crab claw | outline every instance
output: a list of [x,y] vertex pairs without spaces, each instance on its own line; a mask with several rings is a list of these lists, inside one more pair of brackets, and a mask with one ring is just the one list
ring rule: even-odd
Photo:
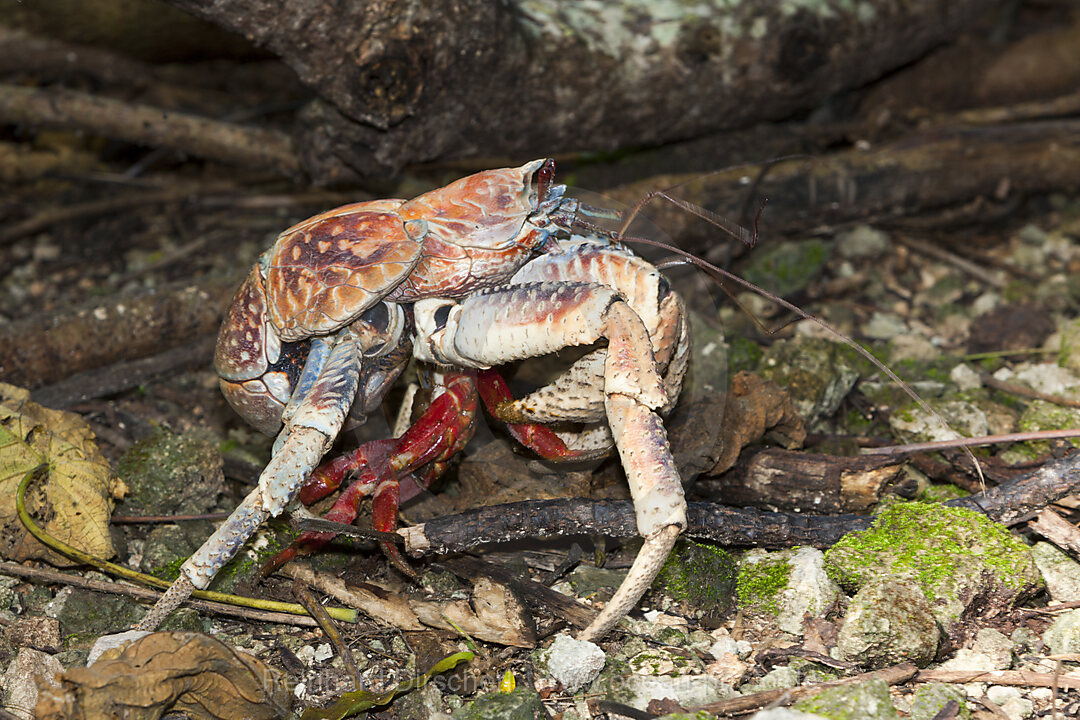
[[468,296],[461,304],[445,300],[420,301],[415,305],[416,325],[421,335],[414,344],[414,352],[423,359],[466,366],[495,365],[554,352],[571,345],[589,345],[607,338],[602,387],[604,413],[627,475],[636,511],[638,530],[646,542],[623,583],[603,611],[581,635],[587,640],[601,637],[632,609],[660,570],[679,533],[686,525],[686,507],[681,484],[658,411],[668,405],[668,393],[658,370],[648,330],[639,315],[619,292],[602,284],[577,282],[544,282],[510,286]]

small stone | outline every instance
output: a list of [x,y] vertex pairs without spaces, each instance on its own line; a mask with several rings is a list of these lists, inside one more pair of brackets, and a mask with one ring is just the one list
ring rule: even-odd
[[1033,224],[1027,224],[1020,229],[1017,234],[1017,238],[1023,242],[1035,246],[1039,246],[1043,245],[1047,237],[1047,232]]
[[1047,589],[1052,599],[1062,602],[1068,602],[1080,597],[1080,564],[1052,544],[1045,542],[1038,542],[1031,549],[1032,556],[1046,583]]
[[333,657],[333,649],[329,643],[324,643],[319,645],[314,649],[313,656],[314,662],[318,663],[325,662]]
[[1022,697],[1019,689],[1014,687],[996,686],[990,686],[986,692],[988,699],[1000,706],[1001,710],[1012,720],[1023,720],[1034,715],[1034,706],[1031,700]]
[[100,636],[90,648],[86,663],[87,667],[94,664],[104,653],[115,648],[122,648],[135,641],[150,634],[148,631],[136,630],[128,630],[130,631]]
[[971,718],[971,711],[966,707],[966,695],[958,686],[942,683],[926,683],[918,686],[912,700],[909,714],[910,720],[932,720],[951,701],[955,701],[958,705],[958,713],[956,717],[965,720]]
[[497,692],[484,695],[454,711],[452,717],[456,720],[539,720],[546,716],[539,694],[532,690],[519,688],[510,693]]
[[982,386],[982,381],[978,373],[966,363],[960,363],[953,368],[950,372],[950,380],[956,385],[959,390],[964,391],[973,390]]
[[824,716],[804,712],[787,708],[780,707],[760,711],[752,716],[751,720],[818,720]]
[[744,554],[739,564],[738,595],[741,606],[775,615],[780,629],[791,634],[802,635],[805,616],[818,616],[838,598],[839,588],[829,577],[824,568],[824,555],[815,548],[804,547],[792,550],[774,552],[751,550]]
[[39,678],[52,685],[59,686],[55,679],[56,674],[62,672],[63,668],[59,661],[53,656],[25,646],[18,653],[7,669],[3,677],[2,687],[6,693],[3,703],[4,710],[19,718],[26,720],[33,720],[35,716],[34,709],[37,703],[38,695],[37,682]]
[[596,677],[605,665],[606,659],[604,652],[598,645],[588,641],[577,640],[566,634],[561,634],[556,636],[551,645],[538,653],[538,671],[559,682],[567,693],[573,694]]
[[905,321],[897,315],[890,313],[874,312],[871,316],[870,320],[862,325],[861,330],[864,335],[870,338],[880,340],[889,340],[895,337],[909,333],[910,331]]
[[705,672],[725,684],[736,685],[746,674],[750,666],[738,658],[737,654],[731,652],[721,653],[715,662],[706,665]]
[[925,667],[936,655],[941,633],[930,606],[920,587],[911,579],[885,577],[868,583],[853,598],[842,621],[838,634],[837,649],[842,658],[870,668],[880,668],[903,662],[911,662],[920,667]]
[[963,670],[967,669],[984,671],[999,670],[1006,670],[1012,668],[1012,641],[997,630],[989,628],[983,628],[977,633],[976,638],[971,647],[960,649],[954,657],[941,665],[941,669],[948,670]]
[[1043,634],[1043,640],[1046,646],[1046,653],[1052,655],[1060,655],[1076,653],[1080,652],[1080,609],[1067,611],[1058,615],[1052,624]]
[[790,666],[781,666],[774,669],[755,682],[745,684],[739,688],[740,692],[747,694],[765,691],[785,689],[795,687],[799,684],[798,672]]
[[708,653],[714,658],[719,660],[726,654],[733,654],[738,655],[738,651],[737,642],[729,636],[725,636],[720,638],[710,646]]
[[47,653],[56,653],[61,649],[59,620],[45,616],[24,616],[16,619],[13,624],[6,628],[4,633],[9,642],[17,646],[29,647]]
[[836,251],[843,258],[853,260],[873,258],[887,251],[890,243],[889,236],[884,232],[868,225],[859,225],[846,232],[839,234],[836,239]]
[[709,675],[690,675],[677,677],[630,674],[619,676],[602,677],[590,687],[590,693],[599,693],[613,700],[643,711],[647,710],[650,700],[671,698],[684,707],[703,705],[727,699],[737,695],[733,688]]

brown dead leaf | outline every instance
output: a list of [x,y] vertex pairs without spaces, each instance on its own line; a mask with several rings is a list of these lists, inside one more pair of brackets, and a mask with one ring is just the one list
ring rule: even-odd
[[27,493],[27,507],[32,516],[43,519],[44,531],[60,540],[97,557],[107,558],[115,554],[107,527],[115,498],[122,496],[124,487],[100,452],[89,425],[74,413],[46,408],[31,401],[29,391],[0,382],[0,555],[11,560],[44,559],[54,564],[71,564],[70,560],[48,549],[27,532],[18,517],[15,504],[16,489],[25,474],[43,462],[49,465],[47,481]]
[[733,466],[743,448],[760,439],[768,432],[771,438],[790,449],[801,445],[806,435],[805,427],[802,419],[794,408],[787,392],[777,385],[744,370],[735,375],[732,379],[723,416],[724,420],[720,440],[721,449],[718,461],[707,473],[714,475],[724,472]]
[[90,668],[74,668],[58,675],[62,688],[40,685],[36,716],[40,720],[77,720],[122,717],[132,720],[156,720],[171,711],[184,713],[197,720],[269,720],[286,717],[290,711],[291,697],[284,673],[209,636],[196,633],[152,633],[121,650],[105,652]]

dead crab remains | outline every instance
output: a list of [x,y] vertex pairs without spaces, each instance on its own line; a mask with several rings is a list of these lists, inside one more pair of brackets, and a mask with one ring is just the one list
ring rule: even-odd
[[[181,575],[138,627],[150,631],[195,588],[204,588],[268,517],[280,515],[297,497],[325,495],[349,471],[359,475],[331,512],[333,519],[352,521],[360,496],[373,491],[376,528],[394,529],[401,477],[427,483],[468,440],[479,394],[495,417],[508,423],[512,434],[542,456],[557,459],[597,456],[617,449],[630,486],[643,546],[625,582],[582,637],[598,639],[635,605],[658,572],[686,521],[686,504],[661,419],[676,403],[690,350],[682,302],[655,268],[632,254],[610,236],[574,222],[585,208],[552,183],[554,162],[538,159],[519,168],[484,171],[410,200],[381,200],[352,204],[317,215],[285,231],[257,263],[237,293],[219,336],[215,359],[225,397],[250,424],[276,437],[273,456],[252,492],[182,568]],[[350,415],[359,419],[376,408],[411,356],[432,369],[438,391],[424,415],[401,438],[369,443],[348,457],[315,470]],[[597,344],[551,384],[520,400],[512,400],[493,367],[567,348]],[[569,421],[584,424],[581,431],[555,433],[544,424]],[[324,539],[310,534],[300,540],[309,547]]]

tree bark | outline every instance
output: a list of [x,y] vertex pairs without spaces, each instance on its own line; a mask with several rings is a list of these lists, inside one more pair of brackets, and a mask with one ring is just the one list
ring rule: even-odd
[[282,57],[321,98],[303,113],[298,138],[305,166],[318,182],[332,183],[438,158],[483,155],[543,156],[582,148],[596,151],[660,143],[783,116],[816,105],[838,91],[857,86],[909,61],[966,27],[988,4],[974,0],[934,0],[915,4],[892,0],[873,0],[852,5],[801,3],[796,7],[765,0],[711,1],[685,6],[670,15],[668,5],[636,2],[581,4],[575,3],[472,0],[169,0],[173,4],[238,33]]

